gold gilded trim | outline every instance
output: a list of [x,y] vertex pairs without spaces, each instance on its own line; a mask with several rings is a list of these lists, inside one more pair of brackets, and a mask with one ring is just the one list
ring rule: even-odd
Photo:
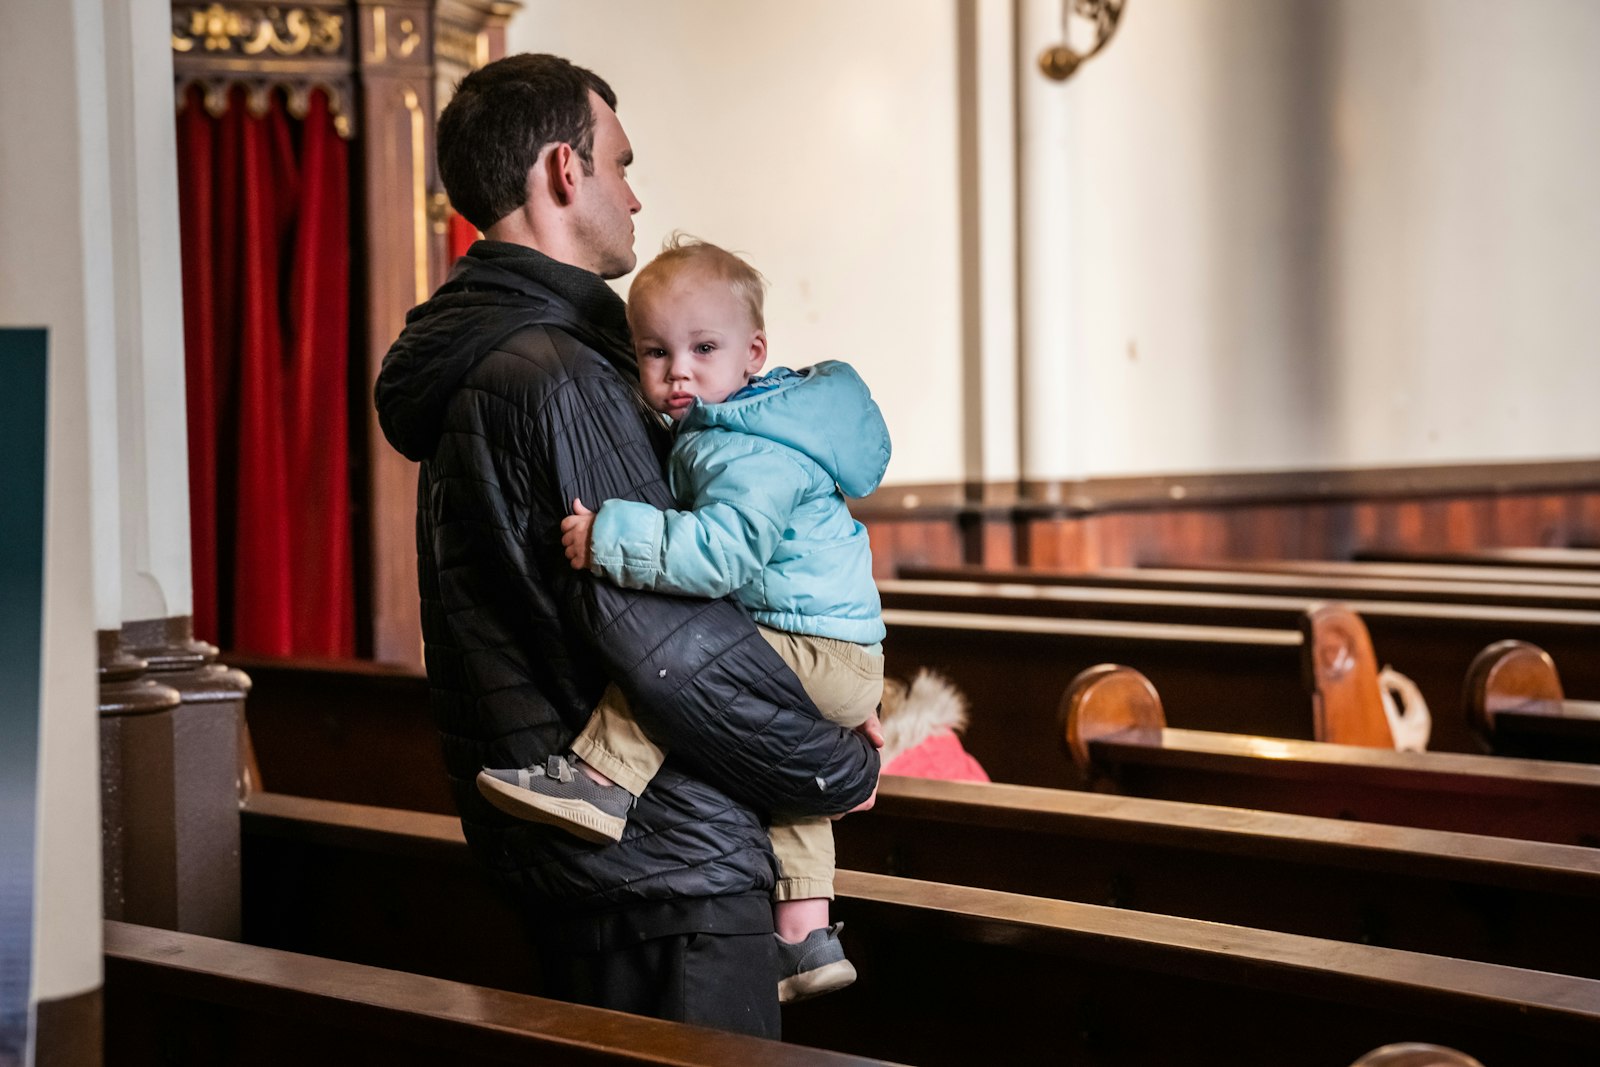
[[440,22],[436,27],[434,47],[436,56],[468,70],[479,69],[488,62],[489,50],[488,34],[452,23]]
[[404,91],[404,103],[411,120],[412,175],[413,183],[413,222],[416,298],[418,305],[427,300],[431,290],[428,267],[428,242],[429,238],[428,203],[426,184],[425,118],[417,93],[409,88]]
[[270,52],[280,56],[339,55],[344,49],[344,15],[323,9],[252,5],[230,6],[213,2],[210,6],[184,5],[173,10],[172,47],[175,52],[188,54],[202,48],[207,53],[235,53],[254,57]]
[[375,7],[372,14],[373,20],[373,38],[370,62],[381,63],[387,61],[388,45],[387,12],[384,7]]

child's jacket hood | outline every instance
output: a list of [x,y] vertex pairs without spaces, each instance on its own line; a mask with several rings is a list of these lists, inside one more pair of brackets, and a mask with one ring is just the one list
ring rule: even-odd
[[777,386],[719,404],[697,404],[683,417],[683,433],[717,427],[765,438],[805,454],[823,468],[847,497],[860,498],[874,491],[884,477],[892,451],[887,426],[864,381],[848,363],[826,361],[800,371],[777,371]]

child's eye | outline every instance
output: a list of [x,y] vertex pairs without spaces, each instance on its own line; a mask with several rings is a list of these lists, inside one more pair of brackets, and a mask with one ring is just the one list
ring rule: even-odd
[[714,351],[716,346],[710,342],[703,342],[695,346],[695,351],[702,355],[707,355]]
[[665,356],[664,350],[658,348],[644,349],[640,354],[640,358],[661,358]]

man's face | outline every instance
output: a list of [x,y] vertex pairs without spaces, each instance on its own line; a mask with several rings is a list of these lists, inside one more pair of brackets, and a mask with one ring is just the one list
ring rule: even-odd
[[746,383],[765,361],[765,334],[755,326],[748,310],[725,282],[690,268],[661,283],[650,286],[632,298],[628,310],[644,397],[654,410],[681,420],[697,398],[706,403],[720,403]]
[[589,260],[588,268],[605,279],[626,275],[636,264],[632,215],[639,211],[641,206],[627,182],[626,170],[634,158],[631,145],[616,115],[599,96],[591,92],[589,96],[595,127],[592,156],[594,174],[580,176],[574,202],[575,233]]

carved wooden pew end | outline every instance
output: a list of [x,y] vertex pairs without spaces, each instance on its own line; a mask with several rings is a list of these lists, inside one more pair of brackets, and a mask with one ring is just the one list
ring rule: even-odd
[[1063,695],[1061,710],[1066,745],[1074,763],[1087,779],[1096,777],[1090,746],[1095,739],[1129,730],[1160,731],[1166,727],[1165,715],[1158,692],[1145,676],[1134,668],[1108,663],[1088,668],[1076,676]]
[[1492,644],[1476,656],[1467,672],[1463,702],[1467,710],[1470,724],[1480,737],[1493,748],[1496,731],[1495,717],[1501,712],[1540,702],[1558,703],[1565,698],[1556,666],[1550,656],[1537,646],[1519,640],[1506,640]]
[[1302,618],[1303,660],[1307,687],[1313,695],[1316,741],[1380,748],[1394,748],[1394,743],[1382,703],[1377,664],[1368,629],[1358,614],[1342,604],[1330,603],[1310,607]]
[[1484,1067],[1477,1059],[1455,1050],[1436,1045],[1409,1042],[1384,1046],[1369,1053],[1356,1062],[1352,1067]]

